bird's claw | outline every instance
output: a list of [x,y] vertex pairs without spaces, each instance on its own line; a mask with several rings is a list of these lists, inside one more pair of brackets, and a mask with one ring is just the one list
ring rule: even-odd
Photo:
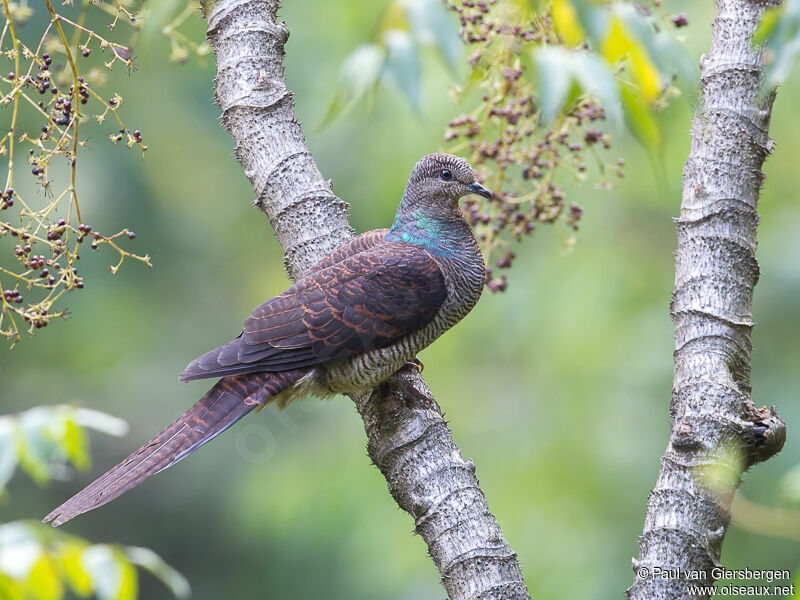
[[422,373],[424,369],[424,364],[416,356],[414,358],[408,361],[404,365],[404,367],[408,367],[416,369],[420,373]]

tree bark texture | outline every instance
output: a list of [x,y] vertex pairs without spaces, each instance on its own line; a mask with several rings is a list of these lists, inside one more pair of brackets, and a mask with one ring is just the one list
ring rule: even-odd
[[[700,99],[692,125],[690,154],[684,168],[680,216],[676,221],[678,237],[675,284],[670,308],[675,336],[674,379],[670,414],[673,427],[655,487],[649,495],[643,533],[639,541],[639,557],[632,562],[636,576],[628,594],[629,600],[695,598],[708,597],[689,594],[688,571],[706,573],[706,584],[713,584],[712,569],[720,564],[722,542],[730,520],[730,504],[745,469],[778,453],[785,441],[785,425],[773,409],[757,408],[751,398],[750,368],[753,290],[760,272],[756,258],[757,201],[764,176],[760,168],[773,147],[768,131],[774,93],[762,91],[763,67],[762,50],[750,42],[766,7],[780,4],[780,0],[718,0],[710,53],[701,59]],[[657,569],[670,569],[681,576],[657,577]]]
[[[203,9],[208,22],[208,37],[217,59],[216,98],[222,112],[222,123],[235,142],[235,154],[255,189],[258,207],[266,214],[285,253],[285,266],[293,280],[352,235],[348,221],[348,204],[336,196],[321,174],[306,145],[300,125],[295,119],[293,96],[285,85],[282,60],[289,29],[276,21],[279,0],[206,0]],[[515,554],[506,541],[480,487],[471,461],[464,460],[428,387],[416,370],[406,368],[377,389],[351,396],[365,425],[369,456],[386,478],[390,493],[400,507],[414,516],[416,532],[424,539],[451,600],[529,599]]]

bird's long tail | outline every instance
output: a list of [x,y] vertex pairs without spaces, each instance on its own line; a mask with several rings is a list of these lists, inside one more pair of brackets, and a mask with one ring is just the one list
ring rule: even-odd
[[46,516],[43,521],[58,526],[83,513],[104,505],[137,485],[152,475],[173,465],[219,435],[255,408],[265,403],[295,382],[303,372],[288,371],[277,373],[261,373],[224,377],[184,414],[138,450]]

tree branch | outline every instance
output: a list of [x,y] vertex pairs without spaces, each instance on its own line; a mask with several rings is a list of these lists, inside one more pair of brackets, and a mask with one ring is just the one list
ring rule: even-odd
[[675,331],[674,380],[671,407],[672,431],[656,484],[649,497],[638,559],[633,561],[635,580],[628,592],[629,600],[690,598],[686,577],[658,577],[656,569],[672,569],[674,573],[705,572],[707,585],[714,581],[712,569],[720,564],[721,545],[730,520],[730,504],[745,469],[778,453],[785,441],[785,426],[774,410],[758,409],[751,399],[750,366],[752,318],[752,293],[760,272],[755,258],[758,196],[764,176],[760,168],[773,147],[768,130],[774,94],[761,91],[764,67],[761,48],[752,46],[751,39],[767,6],[780,4],[780,0],[718,0],[710,53],[701,60],[700,102],[693,121],[691,150],[684,169],[680,217],[676,221],[678,235],[675,287],[670,308]]
[[[203,10],[208,22],[208,36],[217,60],[216,97],[222,112],[222,123],[236,144],[235,154],[255,189],[258,205],[268,217],[285,252],[285,265],[293,280],[352,235],[347,216],[348,205],[334,194],[309,153],[300,127],[295,118],[293,96],[285,87],[282,59],[288,31],[284,23],[275,23],[279,0],[206,0]],[[504,538],[480,488],[472,462],[463,460],[437,405],[419,374],[407,368],[374,391],[351,396],[364,422],[370,457],[385,476],[392,496],[400,507],[414,517],[416,530],[425,541],[451,599],[529,599],[516,556]]]

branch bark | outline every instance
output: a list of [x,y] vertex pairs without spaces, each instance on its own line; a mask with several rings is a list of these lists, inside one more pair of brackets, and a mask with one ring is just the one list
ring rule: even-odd
[[[202,9],[208,21],[208,37],[217,59],[216,98],[222,112],[222,123],[235,142],[235,154],[256,191],[256,205],[266,214],[285,253],[285,266],[293,280],[352,235],[347,218],[348,204],[336,196],[322,175],[307,148],[300,125],[295,119],[293,96],[285,87],[282,58],[289,30],[275,19],[280,0],[206,0]],[[405,369],[376,390],[351,396],[366,428],[368,455],[386,478],[390,493],[400,507],[414,517],[416,532],[424,539],[451,600],[530,599],[515,554],[506,541],[480,487],[471,461],[464,460],[427,385],[416,371]]]
[[[676,221],[678,236],[675,285],[670,309],[675,331],[674,380],[671,406],[672,431],[656,484],[648,499],[644,530],[639,542],[639,557],[632,562],[636,576],[628,594],[629,600],[708,597],[689,594],[688,571],[706,574],[704,584],[714,583],[714,567],[719,567],[722,542],[730,520],[730,504],[745,469],[778,453],[785,440],[785,425],[773,409],[757,408],[751,398],[750,368],[753,290],[760,272],[755,258],[758,196],[764,176],[760,168],[773,147],[768,131],[774,93],[762,92],[764,66],[761,48],[752,45],[752,37],[766,8],[780,4],[780,0],[717,0],[711,50],[701,61],[700,101],[692,125],[690,154],[684,168],[680,216]],[[659,570],[672,569],[668,577],[658,576]]]

